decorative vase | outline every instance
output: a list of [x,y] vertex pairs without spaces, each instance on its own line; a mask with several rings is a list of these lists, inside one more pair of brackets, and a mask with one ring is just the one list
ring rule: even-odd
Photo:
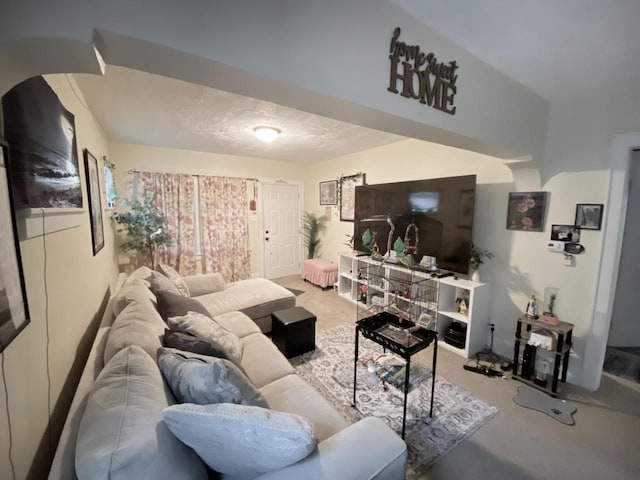
[[479,281],[480,283],[480,277],[479,270],[477,269],[475,270],[474,270],[472,275],[471,278],[472,282],[478,283]]

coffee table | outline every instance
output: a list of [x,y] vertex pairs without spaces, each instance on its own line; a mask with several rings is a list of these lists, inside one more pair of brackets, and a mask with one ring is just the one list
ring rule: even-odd
[[432,361],[432,378],[430,408],[429,416],[433,418],[433,407],[437,358],[437,332],[419,327],[415,327],[414,323],[396,316],[388,312],[381,312],[375,315],[363,319],[356,322],[356,334],[355,343],[353,407],[356,408],[357,368],[359,351],[359,337],[360,333],[367,338],[400,356],[406,363],[405,371],[403,413],[402,436],[404,440],[407,404],[407,396],[409,392],[409,385],[411,356],[426,348],[433,342],[434,346]]

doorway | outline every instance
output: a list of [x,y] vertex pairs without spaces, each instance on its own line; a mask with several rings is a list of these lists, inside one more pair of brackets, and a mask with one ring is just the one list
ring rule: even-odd
[[640,150],[634,150],[631,155],[629,166],[629,192],[625,224],[620,257],[620,263],[612,312],[611,323],[603,371],[640,382],[640,319],[637,314],[636,296],[640,288],[640,273],[635,262],[637,245],[640,241],[640,188]]
[[278,183],[274,184],[264,184],[262,189],[263,203],[263,244],[265,272],[265,277],[271,279],[300,273],[301,232],[300,227],[301,210],[300,199],[301,198],[299,185],[287,183]]

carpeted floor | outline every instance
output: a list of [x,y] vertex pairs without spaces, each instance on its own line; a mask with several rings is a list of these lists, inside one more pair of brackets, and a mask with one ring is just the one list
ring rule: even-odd
[[[346,324],[319,332],[316,339],[316,350],[291,360],[299,375],[321,392],[344,417],[353,422],[367,416],[376,416],[382,418],[400,435],[402,428],[403,395],[400,390],[390,386],[385,390],[380,382],[371,384],[365,365],[360,364],[358,368],[357,409],[351,406],[353,393],[354,324]],[[497,414],[498,409],[436,374],[433,418],[429,418],[429,411],[431,395],[431,375],[430,370],[427,379],[409,394],[408,402],[405,439],[408,449],[408,479],[414,479],[425,472],[434,462],[476,431]],[[374,358],[382,352],[382,347],[361,337],[358,359]]]

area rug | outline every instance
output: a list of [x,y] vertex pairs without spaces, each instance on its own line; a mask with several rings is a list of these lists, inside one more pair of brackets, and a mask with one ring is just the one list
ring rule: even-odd
[[[316,350],[291,359],[299,375],[324,395],[327,400],[351,423],[368,416],[380,417],[400,435],[402,430],[403,392],[391,386],[385,390],[380,382],[372,384],[366,367],[359,362],[357,384],[357,409],[351,406],[353,395],[353,372],[355,325],[347,324],[319,332],[316,339]],[[426,379],[409,394],[408,401],[405,438],[408,449],[407,479],[414,479],[421,475],[436,461],[485,424],[498,413],[498,409],[438,375],[436,377],[433,418],[429,417],[432,375],[429,371]],[[359,360],[376,357],[382,353],[382,347],[360,335]]]
[[523,407],[535,410],[545,414],[558,421],[567,425],[575,425],[573,415],[578,409],[571,403],[561,399],[551,397],[545,393],[526,386],[519,386],[518,393],[513,399],[515,403]]

